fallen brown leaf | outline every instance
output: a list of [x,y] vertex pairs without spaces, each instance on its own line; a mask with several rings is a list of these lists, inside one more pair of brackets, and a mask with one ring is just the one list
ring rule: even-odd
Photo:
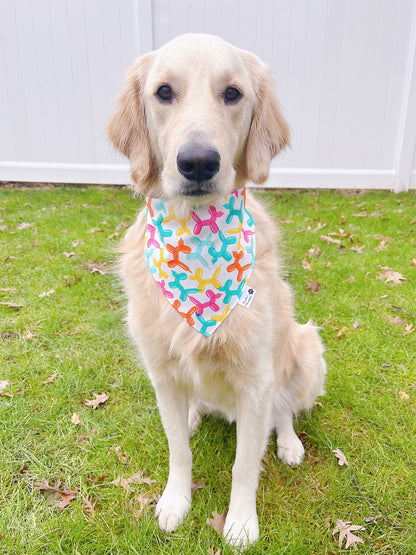
[[129,478],[124,478],[121,474],[114,480],[110,483],[114,485],[124,487],[122,488],[127,489],[130,484],[139,484],[144,483],[148,485],[153,484],[151,483],[156,483],[156,480],[151,479],[143,476],[143,472],[139,471]]
[[223,513],[219,514],[213,510],[212,514],[213,518],[212,519],[208,518],[206,520],[206,524],[211,527],[220,535],[222,534],[224,527],[227,514],[227,513],[226,509]]
[[106,274],[106,262],[97,262],[93,263],[86,263],[82,265],[83,268],[87,270],[91,273],[98,273],[102,275]]
[[317,257],[321,255],[321,251],[320,251],[319,247],[315,247],[310,249],[309,249],[307,253],[309,257]]
[[378,252],[379,252],[387,250],[387,249],[389,245],[385,242],[387,241],[383,240],[379,243],[380,244],[373,249]]
[[400,326],[404,324],[405,323],[403,319],[401,317],[397,316],[390,316],[389,314],[388,318],[389,322],[393,324],[393,325]]
[[357,252],[358,254],[362,254],[364,251],[365,246],[355,246],[350,248],[352,249],[350,250]]
[[32,224],[23,222],[17,226],[18,231],[19,230],[22,230],[28,228],[32,226]]
[[91,518],[92,519],[96,518],[95,517],[95,513],[96,501],[93,503],[90,501],[88,497],[82,497],[82,500],[86,508],[86,511]]
[[68,258],[74,256],[76,253],[72,251],[73,252],[68,252],[64,251],[62,254],[66,257]]
[[302,265],[305,270],[309,270],[312,271],[313,269],[312,265],[305,259],[302,261]]
[[55,381],[56,377],[58,376],[58,372],[56,372],[54,373],[44,381],[41,382],[44,384],[51,383]]
[[201,478],[201,480],[197,483],[196,483],[192,480],[191,490],[194,492],[196,491],[204,488],[206,479],[205,478]]
[[310,280],[305,286],[306,289],[311,291],[312,293],[317,294],[320,288],[321,284],[321,282],[315,282],[314,280]]
[[80,425],[81,423],[79,415],[77,413],[73,413],[72,417],[71,418],[71,422],[76,425]]
[[364,522],[376,522],[381,519],[383,515],[382,514],[378,514],[375,516],[371,516],[364,519]]
[[49,296],[55,293],[55,290],[53,289],[50,290],[46,292],[43,292],[40,294],[39,295],[40,298],[45,298],[43,297]]
[[0,392],[4,391],[8,386],[9,385],[9,381],[7,380],[1,380],[0,383]]
[[338,449],[333,450],[333,452],[338,460],[338,465],[341,466],[345,466],[343,465],[349,466],[349,464],[345,456],[341,450],[337,448]]
[[413,258],[411,262],[410,261],[410,265],[415,266],[416,266],[416,258]]
[[407,280],[406,279],[402,274],[391,269],[385,266],[383,266],[379,265],[379,268],[383,270],[383,272],[378,274],[377,279],[384,279],[386,283],[391,282],[395,283],[396,284],[401,284],[403,280]]
[[95,398],[96,399],[90,400],[88,400],[88,399],[84,401],[84,405],[89,406],[90,406],[95,410],[100,404],[104,404],[109,398],[109,396],[105,393],[98,394],[94,393],[93,394]]
[[116,454],[119,461],[123,464],[128,464],[129,460],[129,457],[121,453],[121,446],[119,445],[115,445],[117,446],[113,446],[112,449]]
[[76,490],[71,492],[65,485],[63,489],[61,489],[61,482],[59,479],[54,486],[49,485],[48,481],[46,480],[41,483],[35,483],[34,487],[42,491],[46,492],[49,497],[50,503],[60,509],[64,509],[68,506],[70,502],[76,498]]
[[414,330],[415,332],[415,327],[414,329],[413,324],[408,324],[410,325],[406,325],[405,328],[404,335],[407,335],[413,332]]
[[352,533],[354,531],[364,530],[366,528],[362,526],[352,525],[351,526],[351,522],[345,522],[341,520],[336,519],[335,523],[336,525],[335,529],[332,532],[332,536],[339,532],[339,546],[341,549],[344,539],[346,540],[345,548],[347,549],[351,546],[353,546],[358,543],[365,543],[362,539]]
[[23,307],[24,306],[16,303],[10,302],[0,302],[0,305],[7,306],[5,307],[19,309]]
[[406,392],[402,391],[399,391],[399,395],[400,399],[405,400],[409,400],[410,397],[409,396]]
[[338,338],[342,338],[346,331],[348,331],[348,328],[344,326],[345,327],[343,327],[338,331],[337,336]]
[[320,238],[322,240],[328,242],[326,243],[331,243],[340,245],[341,243],[342,242],[338,239],[334,239],[330,236],[328,235],[321,235]]

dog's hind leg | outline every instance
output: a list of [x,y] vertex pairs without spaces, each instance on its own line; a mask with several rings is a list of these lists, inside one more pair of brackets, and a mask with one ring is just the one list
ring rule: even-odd
[[291,466],[296,466],[301,463],[304,455],[304,448],[293,428],[293,417],[303,410],[311,409],[317,397],[324,394],[324,382],[326,371],[326,364],[323,357],[324,349],[316,327],[312,324],[300,325],[294,322],[290,330],[285,351],[285,361],[281,356],[280,363],[290,369],[288,378],[279,389],[273,401],[273,419],[277,434],[278,457]]
[[206,413],[204,403],[197,398],[196,397],[192,397],[189,404],[188,421],[189,437],[192,437],[198,428],[201,422],[202,416]]

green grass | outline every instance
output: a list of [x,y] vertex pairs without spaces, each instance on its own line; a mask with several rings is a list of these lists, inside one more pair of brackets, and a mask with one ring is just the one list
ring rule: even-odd
[[[138,494],[161,494],[168,473],[168,450],[151,387],[126,336],[123,322],[125,301],[116,278],[109,273],[91,273],[91,265],[110,270],[118,237],[108,238],[132,222],[141,204],[125,190],[108,188],[0,189],[1,289],[1,303],[17,303],[21,309],[0,305],[0,380],[10,381],[0,398],[0,554],[208,554],[211,545],[227,554],[231,552],[205,521],[213,512],[227,509],[235,444],[235,427],[215,419],[206,419],[192,441],[194,481],[206,478],[205,487],[194,494],[192,509],[182,526],[170,536],[160,532],[150,506],[137,519]],[[385,193],[345,194],[322,191],[316,193],[280,192],[263,194],[276,221],[281,221],[284,272],[295,293],[299,322],[312,318],[322,329],[328,365],[327,394],[308,416],[301,416],[296,425],[308,453],[299,469],[288,468],[277,459],[275,436],[270,440],[258,493],[261,538],[248,554],[323,554],[346,552],[331,534],[337,518],[367,528],[357,533],[365,542],[356,549],[361,553],[415,554],[416,548],[415,484],[416,480],[416,331],[406,334],[406,325],[416,327],[416,266],[410,264],[416,256],[416,195]],[[78,496],[63,510],[56,508],[33,484],[47,480],[52,484],[58,479]],[[156,483],[132,485],[129,491],[110,483],[121,473],[128,477],[141,470]],[[387,266],[407,278],[396,286],[376,277],[384,271],[378,266]],[[82,404],[95,393],[107,392],[110,400],[95,410]],[[352,236],[338,238],[343,248],[319,238],[341,229]],[[340,448],[349,461],[349,467],[339,467],[332,450]],[[311,279],[321,284],[316,295],[305,287]],[[95,518],[88,514],[83,497],[95,504]],[[381,236],[389,237],[387,250],[376,251]],[[118,444],[128,461],[123,465],[114,449]],[[309,249],[320,247],[320,256],[308,256]],[[72,413],[79,414],[81,425],[71,423]],[[364,522],[365,518],[382,514],[376,522]],[[53,382],[42,383],[55,372],[59,373]],[[313,270],[303,268],[302,260],[308,260]],[[408,401],[399,396],[400,390],[410,395]],[[361,254],[350,247],[365,247]],[[395,325],[389,317],[402,318]]]

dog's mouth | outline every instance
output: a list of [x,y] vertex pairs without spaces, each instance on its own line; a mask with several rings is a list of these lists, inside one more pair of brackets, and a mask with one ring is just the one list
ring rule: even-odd
[[188,197],[204,197],[218,193],[218,188],[215,182],[207,181],[203,182],[191,181],[187,181],[181,185],[178,191],[180,195]]

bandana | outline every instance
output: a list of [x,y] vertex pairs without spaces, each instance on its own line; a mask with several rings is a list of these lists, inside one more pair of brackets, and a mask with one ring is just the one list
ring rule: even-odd
[[174,206],[169,200],[147,198],[147,227],[145,239],[145,255],[148,268],[166,298],[185,321],[208,338],[225,319],[240,300],[246,288],[255,260],[255,223],[245,207],[246,192],[244,188],[235,191],[209,207],[195,208],[183,219],[176,216]]

